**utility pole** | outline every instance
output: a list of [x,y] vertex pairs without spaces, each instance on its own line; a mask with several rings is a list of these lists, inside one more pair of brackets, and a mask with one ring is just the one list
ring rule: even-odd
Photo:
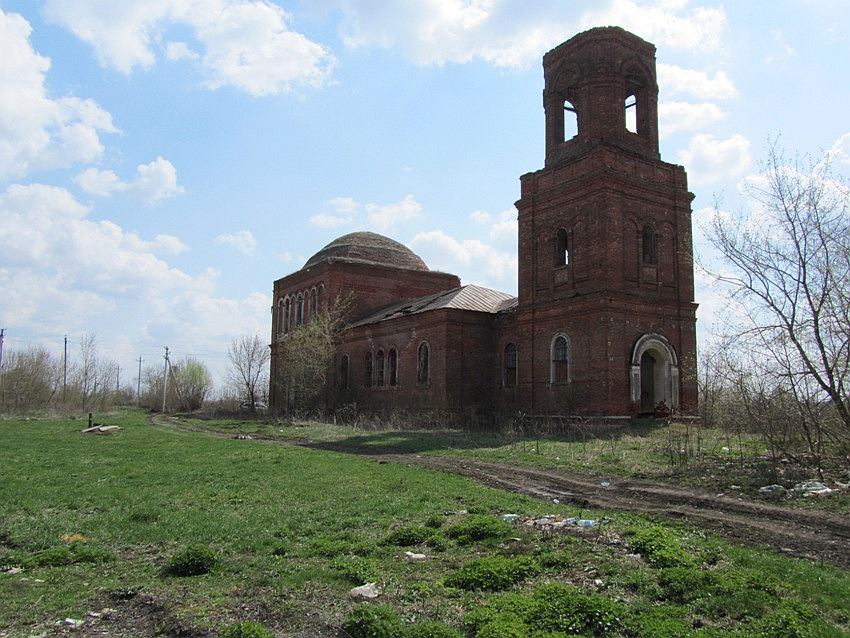
[[165,352],[164,358],[165,362],[164,366],[163,385],[162,409],[162,413],[165,414],[166,404],[166,396],[167,386],[168,370],[170,362],[169,361],[169,346],[164,346]]
[[64,345],[63,368],[63,407],[66,403],[67,393],[67,358],[68,338],[66,334],[64,337]]
[[120,385],[120,365],[117,365],[116,380],[116,395],[119,391]]
[[138,370],[137,387],[137,391],[136,404],[138,408],[140,401],[140,392],[141,372],[142,368],[141,368],[143,360],[141,356],[138,359]]
[[2,363],[3,347],[5,332],[5,328],[0,328],[0,388],[2,388]]

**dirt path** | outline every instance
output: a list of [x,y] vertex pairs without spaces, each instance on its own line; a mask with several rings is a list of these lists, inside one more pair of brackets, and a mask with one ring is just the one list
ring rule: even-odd
[[[850,518],[826,512],[796,509],[735,498],[721,497],[690,488],[678,488],[649,482],[611,479],[609,485],[601,486],[600,479],[562,471],[545,471],[466,459],[408,454],[375,454],[374,449],[354,448],[329,442],[277,439],[272,437],[252,436],[254,442],[287,445],[355,454],[383,462],[398,463],[461,475],[473,478],[486,485],[544,499],[556,499],[586,507],[645,514],[676,519],[748,545],[764,546],[793,556],[830,563],[850,570]],[[224,438],[232,438],[234,434],[188,425],[170,417],[155,416],[150,419],[157,425],[201,432]]]

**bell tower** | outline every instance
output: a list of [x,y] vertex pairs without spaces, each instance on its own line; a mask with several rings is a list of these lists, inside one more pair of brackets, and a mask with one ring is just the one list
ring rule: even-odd
[[[567,393],[590,414],[620,415],[652,412],[659,405],[692,413],[696,412],[695,331],[690,194],[684,168],[660,160],[658,138],[658,93],[654,45],[618,27],[603,27],[580,33],[544,55],[545,168],[521,177],[521,199],[516,203],[519,213],[519,293],[517,320],[532,341],[523,381],[533,408],[558,409]],[[551,375],[554,335],[569,342],[568,355],[560,347],[559,360],[570,358],[566,384]]]

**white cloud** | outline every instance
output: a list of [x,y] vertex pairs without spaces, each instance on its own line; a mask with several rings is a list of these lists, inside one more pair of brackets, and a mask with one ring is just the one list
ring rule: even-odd
[[332,213],[324,212],[318,213],[310,217],[310,223],[321,228],[333,228],[353,224],[364,214],[366,218],[362,223],[381,232],[386,232],[398,224],[419,217],[423,208],[412,195],[408,195],[398,202],[384,205],[373,203],[361,204],[350,197],[335,197],[325,202],[325,207],[331,209]]
[[500,250],[479,240],[458,240],[439,230],[417,233],[409,244],[431,267],[436,269],[463,273],[465,279],[480,280],[485,282],[494,280],[498,282],[515,281],[518,266],[518,262],[515,254]]
[[38,170],[69,167],[77,163],[95,161],[104,151],[98,134],[117,132],[110,115],[95,102],[71,96],[55,99],[50,97],[45,86],[45,76],[50,67],[50,59],[36,53],[29,41],[31,26],[21,15],[0,11],[0,90],[0,180],[24,176]]
[[111,170],[100,170],[93,168],[88,168],[76,176],[73,180],[86,192],[95,196],[107,197],[116,192],[126,191],[150,205],[185,192],[183,188],[177,184],[176,168],[169,161],[161,157],[158,157],[147,165],[138,165],[135,178],[129,182],[124,182]]
[[482,224],[486,224],[492,222],[492,216],[488,213],[484,211],[478,210],[470,214],[470,218],[477,223]]
[[346,217],[321,213],[320,213],[310,217],[310,223],[321,228],[333,228],[350,224],[355,220],[353,216]]
[[726,26],[726,17],[723,8],[688,7],[686,2],[671,0],[638,3],[632,0],[615,0],[604,10],[581,13],[568,2],[537,4],[531,12],[527,3],[516,0],[501,2],[490,0],[411,0],[404,2],[364,3],[343,0],[337,3],[342,11],[341,31],[344,43],[351,47],[377,46],[385,48],[398,47],[418,65],[465,63],[478,59],[500,67],[524,67],[539,60],[541,54],[564,39],[565,35],[591,27],[618,24],[662,45],[690,51],[716,47]]
[[685,51],[695,52],[716,49],[720,44],[722,35],[727,25],[726,13],[723,7],[695,7],[691,9],[687,0],[657,0],[653,2],[639,2],[635,0],[614,0],[609,6],[602,10],[585,14],[580,23],[581,29],[595,26],[618,25],[657,45]]
[[189,248],[173,235],[157,235],[152,241],[124,231],[112,221],[89,220],[90,209],[80,203],[65,189],[39,184],[9,186],[0,196],[0,252],[3,256],[0,277],[4,303],[0,305],[0,324],[32,333],[88,332],[99,324],[125,335],[133,335],[137,349],[149,338],[158,346],[164,343],[196,343],[200,340],[226,344],[227,340],[241,332],[267,332],[270,297],[254,292],[239,300],[215,295],[217,273],[209,270],[195,277],[171,266],[156,254],[176,254]]
[[167,59],[197,59],[207,76],[207,85],[211,88],[232,86],[257,96],[289,92],[296,85],[320,86],[326,83],[336,61],[327,48],[288,28],[291,16],[276,4],[262,0],[149,0],[145,2],[115,2],[111,0],[48,0],[43,11],[48,19],[65,27],[92,46],[99,64],[128,74],[138,67],[146,69],[154,65],[169,30],[176,26],[189,28],[201,53],[182,41],[164,42],[164,54]]
[[493,223],[490,229],[490,237],[492,241],[499,243],[508,243],[514,246],[517,246],[518,224],[517,213],[515,209],[511,208],[504,211],[500,214],[497,221]]
[[396,203],[385,205],[379,205],[371,203],[365,205],[365,209],[368,221],[371,225],[379,230],[385,231],[388,230],[397,224],[417,217],[421,214],[422,206],[414,199],[412,195],[407,195],[400,201]]
[[738,95],[738,91],[731,79],[722,71],[717,71],[712,75],[705,71],[684,68],[674,65],[658,63],[657,70],[659,89],[662,95],[668,93],[672,95],[690,95],[699,99],[724,100],[733,98]]
[[678,152],[678,159],[685,167],[693,184],[704,185],[714,183],[726,179],[737,179],[744,173],[751,164],[750,147],[750,141],[740,134],[736,134],[726,139],[719,139],[709,134],[696,134],[691,140],[688,147]]
[[255,250],[257,243],[251,231],[247,230],[240,230],[235,233],[218,235],[213,241],[214,245],[229,246],[246,255],[251,255]]
[[683,131],[693,131],[707,128],[725,119],[726,114],[720,107],[712,103],[663,102],[658,105],[659,113],[659,132],[662,137],[666,137],[675,133]]
[[198,60],[201,56],[189,47],[189,45],[185,42],[177,41],[167,43],[166,48],[166,58],[171,61],[177,61],[186,59],[191,60]]
[[825,158],[831,162],[834,167],[840,170],[847,170],[850,166],[850,133],[846,133],[835,141],[831,147],[825,152]]

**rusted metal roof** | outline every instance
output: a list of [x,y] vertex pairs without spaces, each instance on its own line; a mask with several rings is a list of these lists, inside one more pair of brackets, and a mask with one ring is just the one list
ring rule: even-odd
[[372,324],[412,314],[418,314],[438,309],[449,308],[494,314],[500,312],[508,310],[516,305],[516,298],[506,293],[475,285],[465,285],[445,291],[398,303],[374,313],[352,324],[354,326]]

